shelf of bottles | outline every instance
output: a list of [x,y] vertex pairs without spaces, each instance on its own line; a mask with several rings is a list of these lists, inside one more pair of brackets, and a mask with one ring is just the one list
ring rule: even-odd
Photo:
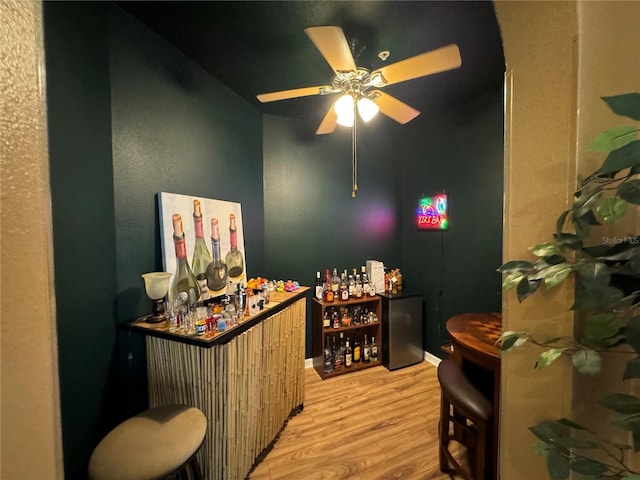
[[332,276],[326,270],[323,280],[317,272],[316,293],[312,305],[312,343],[314,368],[323,379],[367,368],[381,364],[382,317],[380,297],[376,295],[374,286],[367,281],[366,273],[349,275],[345,272],[339,277],[335,268]]

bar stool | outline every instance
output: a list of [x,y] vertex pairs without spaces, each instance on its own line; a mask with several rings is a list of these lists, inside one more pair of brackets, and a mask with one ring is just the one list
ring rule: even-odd
[[[485,397],[467,380],[458,364],[452,360],[446,359],[440,362],[437,372],[441,390],[441,408],[439,428],[439,456],[440,470],[444,473],[457,473],[467,480],[480,480],[485,478],[485,467],[487,448],[490,441],[490,432],[489,427],[493,412],[493,408],[489,400]],[[466,470],[454,457],[449,448],[450,440],[456,440],[469,449],[469,455],[470,471]],[[449,429],[453,424],[453,434]]]
[[90,480],[149,480],[162,479],[174,473],[186,472],[188,466],[196,479],[202,479],[202,474],[196,458],[196,454],[204,440],[207,424],[206,416],[197,408],[183,405],[167,405],[149,409],[125,421],[112,430],[97,446],[92,453],[89,463],[88,471]]

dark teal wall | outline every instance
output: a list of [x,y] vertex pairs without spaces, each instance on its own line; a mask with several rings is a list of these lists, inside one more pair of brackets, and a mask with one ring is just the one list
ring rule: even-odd
[[114,355],[118,320],[114,312],[114,300],[116,296],[116,259],[109,72],[108,53],[108,29],[105,4],[96,2],[60,3],[44,2],[49,142],[53,225],[56,307],[57,322],[62,424],[65,469],[69,478],[81,478],[80,472],[93,447],[117,415],[119,400],[118,381]]
[[[397,127],[390,121],[381,117],[374,123],[362,126],[358,131],[358,178],[359,188],[356,197],[352,199],[352,154],[350,130],[340,127],[331,135],[315,135],[316,124],[270,116],[264,116],[264,174],[266,275],[286,279],[295,279],[306,285],[314,286],[316,272],[335,267],[339,270],[358,268],[368,259],[384,260],[386,264],[397,265],[401,260],[401,227],[398,215],[400,211],[400,164],[393,142],[388,142],[382,133],[386,130],[391,137]],[[307,357],[311,356],[311,331],[309,318],[307,318]]]
[[[405,283],[423,293],[425,317],[424,347],[428,351],[439,356],[439,347],[448,340],[444,325],[447,319],[456,314],[481,311],[501,311],[501,277],[495,270],[502,262],[503,162],[503,119],[502,88],[497,88],[460,106],[453,106],[445,113],[432,117],[403,130],[399,136],[403,169],[402,188],[402,264]],[[415,211],[421,194],[430,195],[444,191],[449,194],[450,228],[445,232],[418,231],[415,225]]]
[[89,454],[105,433],[120,421],[146,407],[146,365],[143,339],[126,331],[126,323],[151,309],[139,274],[162,269],[155,193],[165,191],[242,202],[246,257],[250,275],[264,271],[264,220],[262,172],[262,115],[172,47],[115,6],[97,2],[45,2],[45,30],[49,126],[54,230],[54,246],[64,459],[67,478],[84,478]]

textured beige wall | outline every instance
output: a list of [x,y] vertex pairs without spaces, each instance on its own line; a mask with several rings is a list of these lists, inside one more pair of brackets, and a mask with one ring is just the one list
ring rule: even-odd
[[[580,40],[580,74],[578,134],[578,172],[585,175],[599,167],[606,156],[602,153],[589,152],[584,148],[599,132],[614,125],[633,124],[632,120],[620,117],[611,112],[600,97],[640,91],[640,2],[599,1],[595,2],[582,2],[578,4]],[[609,426],[607,421],[608,411],[597,405],[596,401],[607,393],[618,392],[640,394],[640,380],[622,382],[622,377],[628,357],[617,354],[603,355],[603,372],[594,378],[575,375],[573,416],[614,441],[631,442],[630,434]],[[637,208],[629,211],[623,220],[615,224],[605,224],[590,236],[590,244],[597,244],[609,240],[626,238],[631,232],[640,232],[640,216]],[[640,464],[640,460],[636,454],[634,458],[636,469]],[[635,123],[640,129],[640,122]]]
[[1,273],[0,282],[1,318],[0,478],[10,480],[63,478],[53,281],[53,263],[51,215],[45,116],[44,70],[42,35],[42,15],[40,2],[0,0],[0,139],[0,155]]
[[[494,4],[501,29],[507,67],[507,81],[505,139],[505,204],[503,252],[504,259],[531,259],[528,247],[541,241],[551,240],[557,216],[569,207],[569,200],[574,189],[576,169],[575,147],[577,81],[577,8],[574,2],[513,2],[499,1]],[[503,357],[502,369],[500,456],[500,478],[508,480],[548,479],[544,461],[531,450],[534,437],[526,428],[545,418],[570,415],[572,371],[567,362],[558,362],[541,372],[533,370],[539,351],[534,347],[526,346]],[[528,330],[543,338],[572,332],[572,317],[569,311],[573,293],[570,285],[561,285],[548,292],[543,290],[519,304],[514,292],[505,293],[503,303],[503,323],[506,330]]]

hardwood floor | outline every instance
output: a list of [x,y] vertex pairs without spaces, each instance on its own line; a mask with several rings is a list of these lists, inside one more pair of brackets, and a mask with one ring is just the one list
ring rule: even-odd
[[303,411],[290,419],[274,447],[248,477],[252,480],[302,480],[325,479],[373,480],[392,479],[415,480],[443,480],[452,478],[439,471],[437,449],[440,394],[435,367],[426,361],[420,364],[397,370],[392,372],[381,366],[322,380],[313,368],[307,368],[305,374],[305,399]]

